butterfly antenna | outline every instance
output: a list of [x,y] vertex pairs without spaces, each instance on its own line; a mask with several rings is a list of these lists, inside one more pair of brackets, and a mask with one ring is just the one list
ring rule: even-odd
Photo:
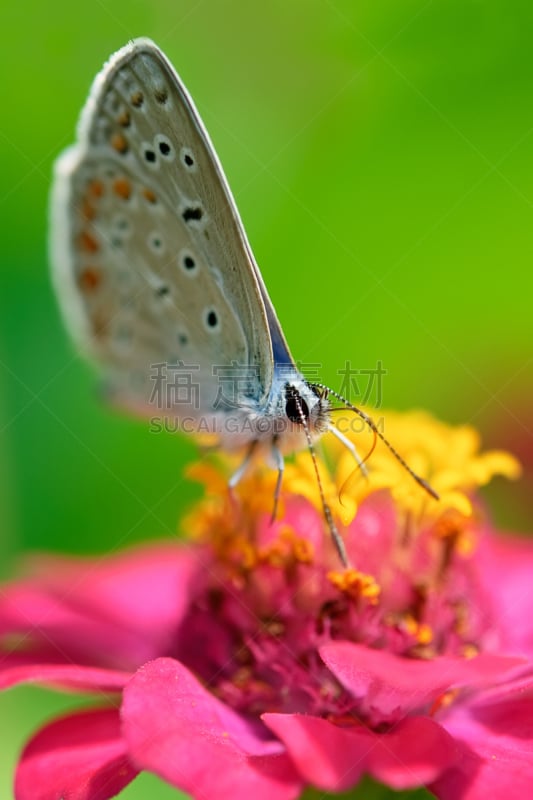
[[412,469],[379,429],[371,417],[363,411],[351,403],[340,394],[326,386],[321,384],[316,384],[317,387],[326,393],[331,395],[341,402],[349,409],[359,416],[368,426],[373,433],[382,440],[392,454],[403,467],[420,486],[434,499],[439,500],[441,496],[432,488],[428,482],[421,477]]
[[[372,445],[370,449],[362,460],[360,467],[363,468],[365,464],[370,458],[375,449],[377,442],[377,435],[375,431],[372,431],[373,435],[373,441]],[[356,467],[348,476],[343,483],[339,491],[339,499],[340,503],[344,506],[342,498],[347,487],[352,477],[358,469]],[[367,477],[368,473],[365,468],[364,476]],[[333,425],[328,429],[332,432]]]
[[329,505],[326,500],[318,468],[316,453],[311,436],[306,418],[303,411],[299,395],[295,394],[294,398],[299,418],[304,429],[319,489],[320,496],[324,514],[335,546],[340,559],[345,568],[350,568],[350,563],[347,554],[344,542],[337,528]]

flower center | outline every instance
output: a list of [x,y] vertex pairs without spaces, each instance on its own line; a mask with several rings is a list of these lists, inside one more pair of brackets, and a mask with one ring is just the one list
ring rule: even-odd
[[200,676],[218,696],[237,710],[256,715],[266,711],[315,713],[330,718],[357,713],[357,705],[335,680],[319,656],[319,647],[332,641],[351,641],[412,658],[431,658],[438,654],[471,656],[483,647],[484,624],[470,612],[478,603],[469,582],[469,558],[474,543],[466,521],[455,515],[414,537],[409,524],[398,525],[398,513],[389,498],[378,496],[366,500],[345,536],[362,569],[340,569],[319,513],[301,498],[285,498],[285,519],[272,525],[265,514],[258,515],[253,533],[229,513],[232,500],[221,502],[218,510],[210,508],[208,547],[210,571],[178,638],[187,645],[176,655]]
[[[352,567],[342,568],[323,519],[315,476],[306,453],[287,465],[277,521],[270,521],[276,476],[268,469],[255,469],[239,484],[237,496],[228,493],[226,476],[212,466],[198,465],[192,472],[210,487],[207,496],[185,522],[188,533],[203,545],[206,563],[205,585],[197,587],[197,595],[178,639],[185,643],[176,655],[202,678],[209,688],[235,709],[255,715],[268,711],[313,713],[337,720],[361,718],[360,704],[342,688],[320,658],[320,648],[335,640],[353,642],[408,658],[429,659],[442,655],[469,658],[484,649],[493,621],[480,610],[488,607],[474,578],[473,557],[482,525],[469,496],[476,483],[485,483],[492,473],[516,474],[516,462],[504,454],[477,455],[477,439],[468,428],[454,432],[422,415],[408,434],[420,444],[421,451],[409,459],[418,472],[427,476],[441,496],[441,502],[428,498],[386,453],[374,452],[369,479],[351,479],[353,464],[343,452],[333,453],[337,467],[334,477],[321,465],[324,492],[337,517]],[[401,442],[407,435],[400,424],[399,431],[387,431],[393,440]],[[423,466],[432,462],[433,473]]]

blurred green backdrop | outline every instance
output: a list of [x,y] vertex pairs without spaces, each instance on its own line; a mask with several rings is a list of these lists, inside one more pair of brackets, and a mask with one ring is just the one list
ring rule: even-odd
[[[94,74],[112,52],[136,35],[152,36],[173,61],[194,97],[223,162],[255,252],[295,357],[321,363],[323,380],[335,388],[346,358],[359,368],[373,368],[380,359],[387,372],[382,388],[385,407],[426,407],[448,421],[476,423],[492,445],[513,445],[527,462],[533,452],[531,393],[533,211],[533,7],[530,0],[289,0],[259,4],[240,0],[102,0],[86,3],[28,1],[3,5],[1,64],[3,111],[0,124],[0,219],[3,249],[0,302],[0,505],[2,574],[9,574],[23,550],[41,548],[86,552],[110,550],[147,538],[174,534],[179,516],[197,490],[182,480],[182,468],[194,455],[193,443],[167,435],[150,435],[147,425],[114,415],[99,404],[93,374],[73,353],[62,329],[49,283],[46,252],[48,195],[52,161],[73,140],[76,121]],[[42,719],[80,701],[26,688],[0,697],[0,797],[11,797],[11,773],[20,745]],[[527,492],[496,485],[492,495],[500,523],[528,529]],[[176,793],[148,776],[126,790],[124,798],[176,798]]]

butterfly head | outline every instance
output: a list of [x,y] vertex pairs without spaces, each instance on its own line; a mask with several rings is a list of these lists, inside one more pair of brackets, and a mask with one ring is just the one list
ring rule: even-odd
[[310,433],[312,437],[319,436],[327,430],[329,422],[329,403],[326,392],[321,388],[302,380],[285,383],[284,391],[285,414],[290,423]]

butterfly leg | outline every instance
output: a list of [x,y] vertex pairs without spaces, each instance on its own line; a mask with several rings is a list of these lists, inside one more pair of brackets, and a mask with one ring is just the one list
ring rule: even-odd
[[239,484],[249,465],[256,447],[257,445],[257,441],[252,441],[242,462],[237,469],[231,476],[228,483],[230,491],[231,491]]
[[272,455],[278,472],[274,496],[274,504],[271,519],[271,524],[276,520],[278,504],[281,490],[284,468],[284,459],[282,454],[277,445],[277,437],[274,437],[272,444]]
[[352,454],[362,473],[366,477],[368,477],[368,471],[355,446],[352,442],[333,425],[328,425],[328,431],[332,433]]

